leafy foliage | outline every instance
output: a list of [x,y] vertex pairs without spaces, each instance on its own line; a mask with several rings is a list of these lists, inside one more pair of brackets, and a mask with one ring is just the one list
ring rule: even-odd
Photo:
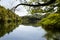
[[38,22],[38,25],[40,25],[47,28],[60,28],[60,14],[58,13],[54,13],[56,14],[51,14],[47,16],[47,17],[42,19],[42,20]]
[[1,6],[0,7],[0,21],[4,22],[5,20],[5,22],[8,21],[8,22],[13,21],[21,21],[21,18],[13,12],[12,11]]
[[[46,6],[34,7],[30,9],[30,13],[32,14],[39,13],[37,12],[42,13],[51,13],[60,12],[60,0],[56,0],[56,2],[50,5]],[[45,2],[49,0],[42,0],[40,0]],[[39,2],[40,2],[41,1],[39,1]],[[37,1],[38,1],[38,0],[37,0]]]

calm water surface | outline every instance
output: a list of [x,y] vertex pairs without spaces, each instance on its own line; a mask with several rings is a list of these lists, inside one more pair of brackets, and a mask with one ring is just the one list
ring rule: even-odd
[[27,26],[23,25],[19,25],[19,27],[15,28],[12,32],[8,33],[7,32],[4,36],[0,37],[0,40],[45,40],[47,39],[43,36],[46,34],[46,31],[40,27]]

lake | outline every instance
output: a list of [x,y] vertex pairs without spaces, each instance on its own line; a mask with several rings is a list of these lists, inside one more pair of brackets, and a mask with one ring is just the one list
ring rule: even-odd
[[[3,33],[0,33],[0,36],[1,34],[4,34],[3,36],[0,37],[0,40],[46,40],[45,35],[47,32],[42,27],[26,26],[26,25],[20,25],[11,31],[9,32],[7,31],[6,33],[5,30],[3,30],[4,31]],[[5,34],[4,33],[5,32]],[[9,28],[8,28],[9,29]]]

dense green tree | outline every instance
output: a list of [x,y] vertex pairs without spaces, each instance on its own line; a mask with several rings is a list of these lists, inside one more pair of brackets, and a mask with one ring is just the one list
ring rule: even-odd
[[13,12],[12,11],[1,6],[0,7],[0,22],[8,22],[19,21],[21,22],[21,18]]

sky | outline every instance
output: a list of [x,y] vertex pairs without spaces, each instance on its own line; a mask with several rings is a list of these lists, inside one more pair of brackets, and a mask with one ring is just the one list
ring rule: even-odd
[[[1,6],[3,6],[8,9],[9,8],[10,9],[20,3],[19,0],[18,1],[14,0],[1,0],[0,3]],[[19,6],[15,12],[16,14],[20,16],[24,16],[28,14],[28,12],[26,10],[23,6]]]

